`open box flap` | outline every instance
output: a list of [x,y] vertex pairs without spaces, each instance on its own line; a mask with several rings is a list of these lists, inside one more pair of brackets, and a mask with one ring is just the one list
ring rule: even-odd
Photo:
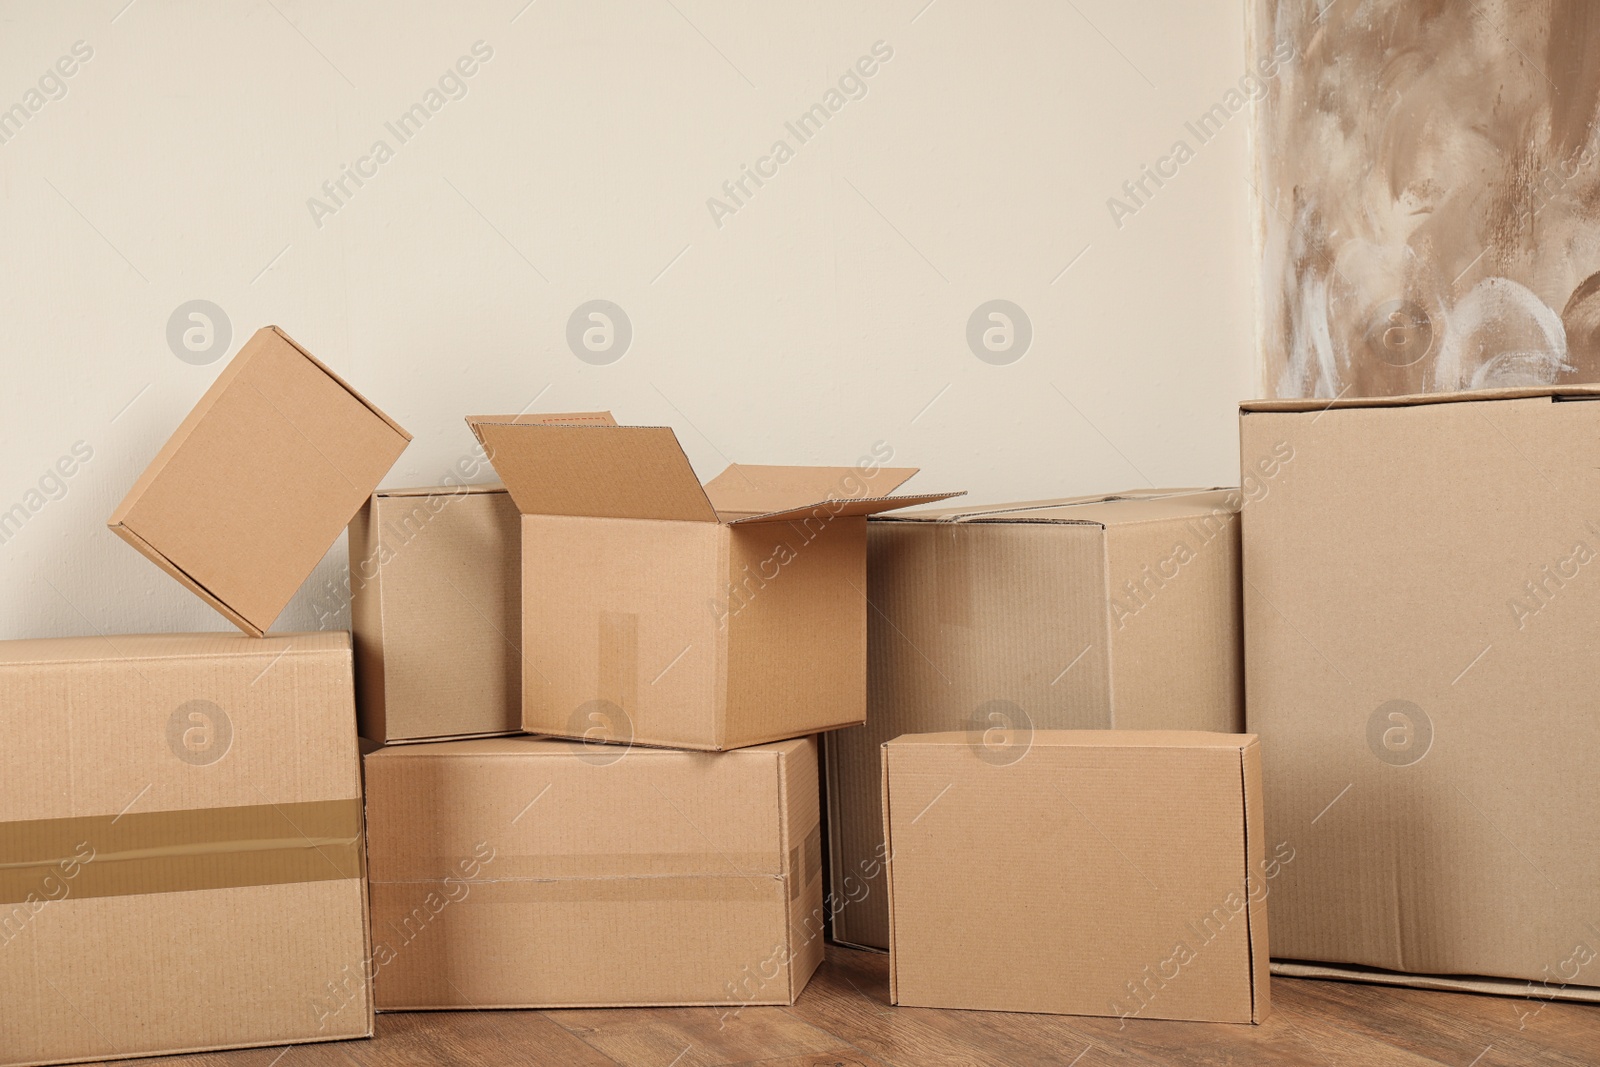
[[585,415],[470,416],[466,419],[521,513],[533,514],[700,521],[715,522],[718,518],[671,428],[616,426],[607,412]]
[[897,496],[849,499],[837,498],[830,503],[819,501],[783,511],[730,518],[724,517],[724,521],[731,525],[804,519],[822,511],[833,517],[871,515],[904,507],[935,502],[965,495],[964,491]]
[[717,512],[725,518],[739,518],[771,514],[815,506],[830,499],[855,499],[865,497],[885,497],[917,473],[918,468],[878,468],[867,473],[857,467],[758,465],[734,463],[705,485],[705,491]]

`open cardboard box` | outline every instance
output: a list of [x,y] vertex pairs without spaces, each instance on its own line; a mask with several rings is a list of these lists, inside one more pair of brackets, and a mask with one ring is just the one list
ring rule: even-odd
[[863,722],[866,698],[866,516],[960,494],[889,495],[916,472],[915,468],[733,465],[702,487],[671,428],[617,426],[608,412],[576,415],[483,416],[468,419],[522,516],[523,729],[542,734],[712,750],[737,748]]

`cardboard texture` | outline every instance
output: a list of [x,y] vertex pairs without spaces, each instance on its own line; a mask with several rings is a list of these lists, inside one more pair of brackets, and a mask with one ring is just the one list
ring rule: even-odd
[[533,733],[721,751],[863,722],[866,712],[866,515],[960,494],[888,495],[915,472],[866,462],[856,467],[772,467],[735,464],[702,488],[670,428],[594,424],[595,415],[468,418],[522,516],[523,729]]
[[0,795],[0,1065],[59,1063],[371,1036],[373,1019],[367,979],[367,902],[362,860],[360,787],[348,634],[282,634],[259,640],[236,634],[154,635],[0,642],[0,749],[7,755]]
[[503,487],[492,485],[383,490],[375,493],[351,523],[348,542],[361,736],[386,743],[520,732],[521,724],[520,526],[518,512]]
[[274,325],[258,330],[227,365],[130,490],[107,524],[115,533],[247,633],[264,634],[405,448],[411,436]]
[[902,733],[967,729],[997,762],[1007,760],[1032,729],[1113,728],[1236,731],[1243,728],[1237,490],[1166,490],[976,508],[921,510],[869,522],[868,714],[866,724],[826,736],[832,935],[843,943],[888,948],[888,917],[879,867],[882,845],[880,744]]
[[1279,862],[1267,852],[1261,821],[1259,748],[1253,736],[1182,731],[1066,731],[1036,732],[1024,757],[1004,765],[978,757],[966,732],[905,735],[882,746],[891,925],[891,1001],[897,1005],[1240,1023],[1261,1022],[1269,1012],[1266,901]]
[[821,859],[817,744],[808,738],[714,754],[517,737],[389,747],[366,756],[376,997],[381,1010],[444,1008],[711,1005],[791,1004],[822,959]]
[[1350,978],[1596,1000],[1600,969],[1600,798],[1590,786],[1600,730],[1594,707],[1593,655],[1600,632],[1600,577],[1591,566],[1600,543],[1600,388],[1575,387],[1405,398],[1246,404],[1241,417],[1241,450],[1247,466],[1263,456],[1287,457],[1268,492],[1245,508],[1243,529],[1248,723],[1262,737],[1270,833],[1293,844],[1300,855],[1273,896],[1275,957]]

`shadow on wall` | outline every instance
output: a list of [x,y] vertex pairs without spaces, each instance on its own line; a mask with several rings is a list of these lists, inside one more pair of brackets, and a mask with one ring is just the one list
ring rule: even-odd
[[1600,6],[1581,0],[1490,0],[1466,5],[1442,0],[1263,0],[1256,11],[1253,48],[1261,56],[1292,43],[1296,55],[1258,107],[1256,167],[1262,253],[1262,350],[1264,387],[1276,396],[1382,395],[1600,380],[1600,73]]

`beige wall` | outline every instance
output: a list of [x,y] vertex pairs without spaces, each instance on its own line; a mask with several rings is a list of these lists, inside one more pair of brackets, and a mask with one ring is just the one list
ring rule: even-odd
[[[924,467],[913,488],[969,488],[986,500],[1233,479],[1237,462],[1234,402],[1252,390],[1252,276],[1245,113],[1237,114],[1204,146],[1184,127],[1236,85],[1246,66],[1241,4],[1103,0],[982,5],[956,2],[736,4],[703,0],[451,4],[106,3],[0,6],[0,107],[28,112],[0,128],[0,304],[8,381],[0,396],[0,511],[20,504],[0,546],[0,636],[223,627],[222,621],[106,532],[102,520],[223,363],[185,363],[168,343],[168,320],[189,300],[214,302],[232,325],[229,355],[257,325],[278,322],[417,435],[387,484],[434,483],[472,446],[463,413],[612,408],[624,422],[673,424],[704,478],[726,461],[847,463],[888,441],[896,463]],[[597,297],[619,303],[633,326],[628,351],[608,366],[578,360],[564,336],[574,309]],[[967,344],[968,317],[992,298],[1021,306],[1034,332],[1023,358],[1002,366],[980,361]],[[877,44],[891,55],[805,144],[786,128]],[[387,128],[479,42],[491,53],[405,144]],[[1107,200],[1184,138],[1194,154],[1133,213],[1114,221]],[[707,202],[785,137],[794,154],[732,214],[715,220]],[[393,151],[334,211],[312,211],[307,201],[382,138]],[[279,629],[318,625],[309,590],[280,619]],[[325,561],[317,581],[335,578],[342,548]],[[74,473],[58,482],[45,474],[63,456]]]

